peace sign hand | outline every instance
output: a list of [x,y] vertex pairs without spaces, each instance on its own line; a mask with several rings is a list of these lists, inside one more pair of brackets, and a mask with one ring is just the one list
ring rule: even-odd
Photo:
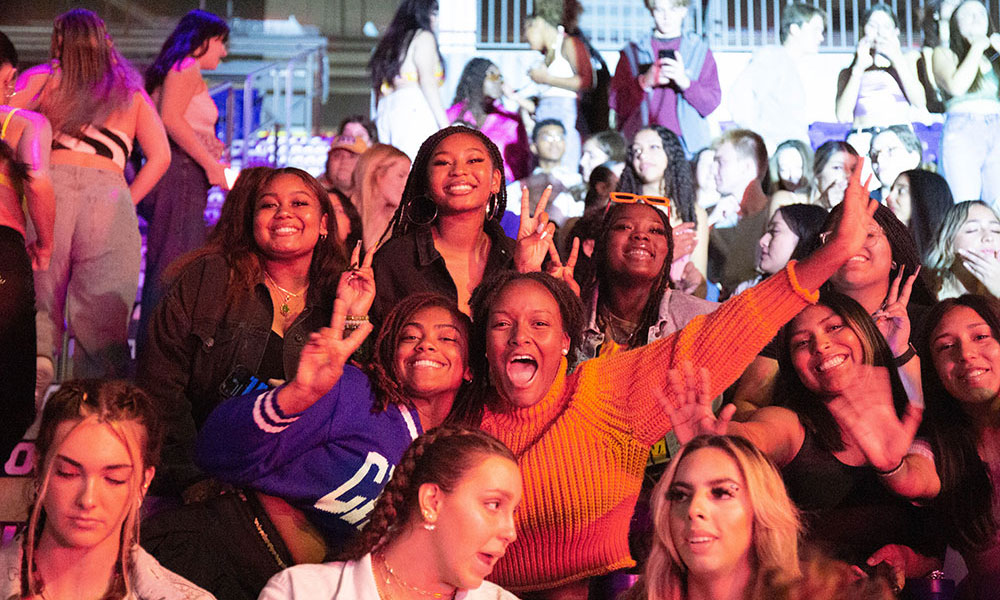
[[580,238],[574,237],[571,252],[565,264],[562,263],[553,240],[549,237],[549,248],[548,252],[550,259],[546,269],[546,272],[556,278],[563,280],[579,298],[581,293],[581,289],[574,277],[574,272],[578,257],[580,244]]
[[901,265],[898,273],[891,285],[886,301],[886,306],[872,315],[878,328],[885,338],[892,351],[894,356],[901,356],[908,348],[911,325],[907,311],[907,307],[914,283],[920,271],[920,266],[902,283],[905,269],[905,265]]
[[363,262],[359,262],[362,242],[358,241],[352,253],[349,268],[342,273],[338,283],[336,297],[344,301],[346,308],[346,314],[355,317],[367,315],[374,299],[376,290],[372,262],[375,251],[366,252]]
[[280,409],[287,414],[295,414],[307,409],[331,389],[338,382],[347,361],[361,345],[373,329],[371,322],[362,322],[345,337],[344,326],[347,308],[343,299],[337,298],[334,302],[330,326],[311,334],[308,341],[301,354],[295,378],[285,387],[280,390],[277,398]]
[[534,211],[534,215],[530,214],[530,194],[527,186],[522,186],[520,222],[514,259],[516,269],[522,273],[540,271],[543,262],[549,251],[549,245],[555,230],[555,224],[549,221],[549,216],[545,209],[552,191],[552,185],[545,188]]

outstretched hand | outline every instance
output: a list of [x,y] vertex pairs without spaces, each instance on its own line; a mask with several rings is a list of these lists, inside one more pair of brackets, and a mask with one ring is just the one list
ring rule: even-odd
[[336,297],[344,302],[346,309],[346,314],[355,317],[367,315],[374,299],[376,290],[372,265],[374,250],[366,253],[363,261],[360,260],[362,242],[358,241],[353,251],[348,269],[341,274],[336,293]]
[[869,189],[871,174],[862,185],[861,176],[867,159],[863,157],[855,162],[854,169],[848,181],[844,196],[840,218],[836,223],[830,239],[827,244],[839,244],[841,248],[847,257],[853,256],[860,251],[866,241],[868,228],[872,218],[879,205],[877,201],[870,198]]
[[552,185],[544,188],[533,215],[530,210],[530,194],[527,186],[522,186],[520,221],[514,258],[515,266],[518,271],[522,273],[539,271],[549,250],[555,230],[555,224],[550,222],[548,214],[545,210],[552,192]]
[[658,396],[661,406],[671,420],[673,431],[682,445],[698,435],[705,434],[723,435],[727,432],[729,424],[736,409],[735,405],[726,405],[717,418],[712,409],[713,398],[710,393],[710,372],[704,367],[696,373],[691,361],[684,361],[679,368],[668,371],[668,380],[665,392],[658,390],[654,391]]
[[891,285],[886,301],[886,306],[872,315],[878,328],[887,342],[895,357],[902,355],[908,347],[911,327],[907,307],[914,283],[920,271],[920,266],[903,282],[905,265],[901,265],[898,273]]
[[863,453],[869,464],[879,471],[890,471],[897,467],[908,452],[921,422],[923,413],[922,398],[909,402],[901,419],[897,415],[893,401],[891,384],[887,368],[868,365],[858,365],[863,374],[855,380],[855,384],[826,404],[844,434],[854,441],[855,446]]
[[344,326],[347,310],[346,303],[339,297],[334,302],[330,326],[311,334],[300,356],[295,378],[279,392],[278,401],[282,411],[289,414],[301,412],[313,404],[333,387],[342,375],[344,366],[353,353],[358,349],[373,329],[371,322],[363,322],[346,336]]

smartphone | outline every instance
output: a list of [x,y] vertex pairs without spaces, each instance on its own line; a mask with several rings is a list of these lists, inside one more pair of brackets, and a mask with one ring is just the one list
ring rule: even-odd
[[661,59],[665,58],[669,58],[676,61],[676,51],[672,49],[660,49],[658,52],[658,58]]

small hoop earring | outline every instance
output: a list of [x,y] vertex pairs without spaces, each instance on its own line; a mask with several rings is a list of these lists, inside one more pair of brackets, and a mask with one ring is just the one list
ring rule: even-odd
[[891,269],[894,270],[898,269],[898,265],[896,261],[892,261],[891,264]]
[[[421,195],[414,199],[410,206],[406,209],[406,218],[411,224],[419,226],[425,226],[433,223],[437,216],[437,206],[427,195]],[[417,207],[424,203],[430,203],[433,207],[433,211],[428,219],[422,220],[415,218],[413,213],[422,210]]]

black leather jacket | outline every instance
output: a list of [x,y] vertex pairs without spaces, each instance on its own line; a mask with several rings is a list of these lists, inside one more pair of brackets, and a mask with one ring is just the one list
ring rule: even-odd
[[[201,257],[189,264],[173,282],[168,293],[156,308],[150,323],[148,342],[138,360],[137,382],[161,404],[167,432],[155,492],[162,494],[177,493],[205,476],[194,466],[193,453],[197,431],[213,409],[236,390],[230,389],[235,374],[254,375],[259,368],[271,329],[273,308],[270,296],[262,281],[251,291],[239,294],[230,302],[226,296],[229,268],[224,257],[218,254]],[[309,288],[304,309],[284,335],[283,362],[286,379],[294,377],[299,357],[310,333],[328,325],[335,291]]]

